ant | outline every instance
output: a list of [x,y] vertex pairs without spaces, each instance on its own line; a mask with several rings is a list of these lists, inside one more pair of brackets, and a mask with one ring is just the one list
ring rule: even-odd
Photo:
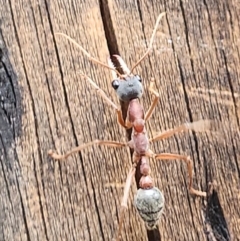
[[146,132],[145,124],[151,116],[156,106],[159,99],[159,95],[154,87],[154,79],[150,80],[149,91],[153,94],[154,98],[148,110],[145,112],[139,101],[143,93],[142,79],[137,75],[132,74],[133,71],[148,54],[152,48],[153,41],[160,21],[165,14],[165,12],[158,16],[150,41],[149,47],[145,53],[136,63],[130,71],[126,64],[120,56],[114,55],[124,74],[118,72],[110,58],[107,65],[94,58],[74,40],[68,36],[62,33],[56,33],[65,37],[71,42],[78,46],[80,49],[90,60],[111,70],[113,78],[112,85],[120,101],[124,102],[127,106],[127,110],[126,119],[124,120],[122,111],[115,103],[110,100],[102,89],[89,77],[82,73],[81,74],[91,85],[96,91],[110,106],[116,110],[118,123],[126,129],[132,129],[131,140],[128,142],[121,142],[109,140],[95,140],[77,147],[63,155],[60,155],[49,150],[48,154],[55,160],[62,160],[73,154],[93,145],[103,145],[111,147],[130,147],[133,151],[133,155],[132,166],[127,176],[121,206],[117,240],[119,240],[124,217],[124,213],[127,208],[127,202],[129,195],[132,179],[135,174],[137,165],[140,163],[140,169],[141,177],[139,183],[140,188],[138,190],[134,202],[139,214],[144,221],[148,229],[154,229],[163,212],[164,204],[164,197],[162,193],[154,184],[150,174],[150,169],[148,159],[153,158],[159,160],[168,160],[175,159],[180,160],[186,163],[189,177],[189,192],[192,194],[205,197],[207,193],[193,188],[193,166],[192,161],[189,156],[167,153],[155,154],[149,147],[150,142],[161,140],[172,136],[177,133],[191,130],[196,131],[201,131],[209,127],[210,120],[201,120],[191,123],[187,123],[165,131],[149,139]]

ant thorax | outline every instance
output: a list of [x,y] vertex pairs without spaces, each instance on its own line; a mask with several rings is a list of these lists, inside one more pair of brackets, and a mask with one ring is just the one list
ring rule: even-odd
[[133,99],[129,102],[128,111],[128,120],[136,126],[142,125],[143,127],[145,123],[144,118],[144,110],[142,106],[139,101],[139,99],[135,98],[137,99]]
[[132,139],[134,147],[135,152],[140,155],[146,155],[144,154],[148,151],[149,147],[149,140],[146,133],[145,132],[145,131],[138,133],[140,132],[135,132],[133,129],[132,138]]
[[143,92],[143,88],[140,77],[136,75],[129,75],[125,77],[123,78],[125,79],[117,79],[113,80],[112,85],[116,92],[118,97],[121,101],[128,102],[133,99],[138,99],[142,97]]

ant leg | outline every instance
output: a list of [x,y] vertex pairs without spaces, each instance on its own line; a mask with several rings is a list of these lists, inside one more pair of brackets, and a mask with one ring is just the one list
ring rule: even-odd
[[65,154],[62,155],[55,153],[51,150],[48,151],[48,155],[52,157],[53,159],[57,160],[61,160],[65,159],[71,155],[77,152],[79,152],[86,148],[90,146],[97,145],[103,145],[111,147],[121,147],[128,146],[128,143],[124,143],[115,141],[99,140],[95,140],[93,141],[85,144],[79,145],[81,146],[76,147],[69,151]]
[[205,131],[211,129],[212,124],[214,124],[214,121],[208,120],[201,120],[190,123],[186,123],[172,129],[167,130],[156,135],[148,140],[151,142],[171,137],[172,136],[177,133],[189,131],[190,130],[198,132],[203,131]]
[[180,125],[182,126],[179,126],[175,128],[164,131],[156,135],[152,138],[149,139],[150,142],[156,141],[171,137],[172,136],[177,133],[186,131],[189,129],[186,129],[185,125]]
[[194,194],[200,196],[206,197],[206,192],[203,192],[199,190],[197,190],[192,187],[193,181],[193,175],[192,171],[193,167],[192,161],[189,156],[180,155],[176,154],[166,153],[162,153],[160,154],[155,154],[154,157],[156,159],[162,160],[177,159],[183,161],[187,164],[188,173],[189,177],[189,190],[191,194]]
[[124,193],[123,198],[121,203],[120,216],[119,221],[118,232],[117,236],[116,241],[118,241],[120,240],[122,225],[123,223],[125,210],[127,209],[127,202],[129,195],[131,185],[133,176],[135,175],[136,167],[134,164],[133,166],[129,172],[127,176],[127,177],[124,189]]
[[155,89],[153,85],[154,85],[154,79],[152,78],[150,82],[149,89],[150,92],[153,93],[154,97],[155,96],[153,101],[152,102],[151,106],[149,108],[146,113],[145,117],[145,121],[147,121],[151,116],[155,107],[156,107],[157,103],[159,99],[159,95]]
[[90,78],[86,75],[82,73],[81,74],[84,78],[88,80],[88,81],[95,89],[98,95],[102,97],[106,102],[116,110],[117,114],[117,119],[119,124],[125,128],[125,123],[123,119],[121,110],[115,103],[110,100],[102,89]]

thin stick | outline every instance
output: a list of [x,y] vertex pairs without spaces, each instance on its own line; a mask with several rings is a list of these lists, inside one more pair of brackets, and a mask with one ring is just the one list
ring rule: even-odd
[[164,12],[160,14],[157,19],[152,35],[150,41],[149,46],[147,50],[143,56],[138,60],[132,68],[130,73],[134,72],[133,71],[139,64],[149,53],[152,48],[153,43],[154,39],[159,23],[162,18],[166,13],[167,12]]

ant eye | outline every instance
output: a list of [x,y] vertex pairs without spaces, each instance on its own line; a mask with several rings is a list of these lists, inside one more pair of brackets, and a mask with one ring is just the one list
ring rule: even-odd
[[134,76],[139,80],[137,81],[142,82],[142,78],[141,80],[140,76],[136,75]]
[[113,80],[112,82],[112,86],[115,90],[118,89],[118,88],[120,84],[118,80]]

